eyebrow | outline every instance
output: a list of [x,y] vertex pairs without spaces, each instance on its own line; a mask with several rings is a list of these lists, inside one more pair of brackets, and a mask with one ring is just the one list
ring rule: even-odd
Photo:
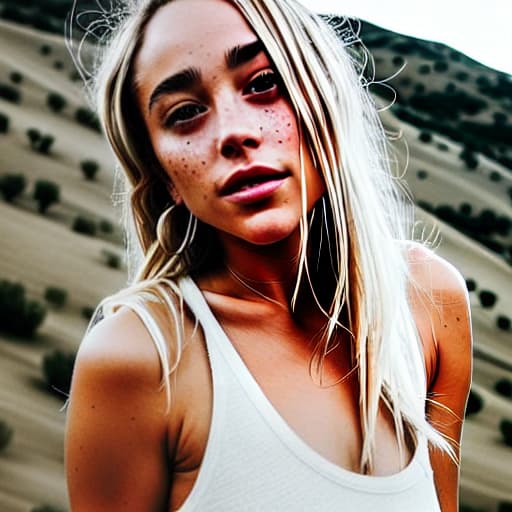
[[163,80],[153,91],[150,97],[148,105],[148,109],[150,112],[154,104],[158,101],[160,97],[164,95],[178,92],[189,89],[200,83],[201,79],[200,71],[196,68],[191,67],[177,73]]
[[227,51],[225,55],[225,58],[228,69],[234,69],[250,61],[254,58],[260,53],[264,50],[263,44],[258,40],[255,41],[242,46],[238,45]]
[[[153,90],[148,103],[148,110],[150,111],[156,102],[164,95],[184,91],[192,88],[198,85],[201,81],[201,74],[199,68],[190,67],[179,72],[165,79]],[[249,62],[253,59],[260,53],[265,50],[260,40],[255,41],[244,45],[238,45],[225,52],[225,61],[228,69],[233,70]]]

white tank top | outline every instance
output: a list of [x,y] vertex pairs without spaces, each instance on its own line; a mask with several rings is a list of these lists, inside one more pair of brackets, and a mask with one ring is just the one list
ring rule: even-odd
[[419,442],[412,460],[405,469],[391,476],[371,476],[358,474],[341,468],[317,453],[297,435],[272,406],[232,345],[211,311],[198,287],[191,278],[182,278],[179,284],[185,300],[203,328],[211,369],[213,389],[213,408],[209,437],[197,479],[180,512],[200,511],[231,512],[331,511],[350,512],[440,512],[429,459],[427,444],[424,438]]

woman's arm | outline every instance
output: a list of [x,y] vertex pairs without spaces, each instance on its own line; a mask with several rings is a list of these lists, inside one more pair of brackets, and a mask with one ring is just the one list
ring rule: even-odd
[[147,331],[135,313],[128,309],[123,309],[93,328],[81,344],[75,367],[67,416],[65,443],[66,471],[72,512],[158,511],[167,510],[171,470],[168,454],[166,399],[165,392],[161,390],[161,371],[157,353]]
[[[430,422],[452,444],[457,460],[460,456],[460,445],[465,408],[471,382],[472,362],[472,340],[469,304],[465,281],[457,270],[447,262],[433,253],[423,249],[415,249],[416,257],[412,264],[413,270],[412,274],[417,286],[416,296],[424,314],[422,338],[424,344],[428,386],[426,413]],[[432,447],[430,455],[439,501],[443,512],[458,512],[458,504],[459,468],[447,454]]]

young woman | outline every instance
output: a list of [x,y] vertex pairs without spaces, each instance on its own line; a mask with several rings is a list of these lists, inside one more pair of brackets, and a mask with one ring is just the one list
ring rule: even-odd
[[127,214],[143,256],[131,286],[101,303],[104,318],[91,328],[80,346],[70,397],[66,438],[66,464],[72,511],[339,511],[457,511],[459,443],[471,369],[471,336],[465,283],[450,265],[420,245],[407,242],[408,205],[391,176],[384,132],[369,94],[358,76],[354,52],[348,52],[324,23],[292,0],[146,0],[135,2],[107,49],[98,72],[97,96],[104,129],[127,179]]

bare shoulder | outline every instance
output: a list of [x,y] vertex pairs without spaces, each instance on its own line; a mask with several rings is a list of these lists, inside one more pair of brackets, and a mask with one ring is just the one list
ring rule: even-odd
[[70,500],[73,510],[110,510],[159,510],[168,498],[169,453],[165,442],[167,433],[166,398],[161,386],[161,374],[159,358],[149,333],[136,313],[128,308],[121,308],[118,312],[97,324],[85,337],[78,352],[72,383],[67,417],[65,441],[66,468]]
[[418,291],[422,293],[438,306],[459,304],[464,305],[468,305],[468,296],[465,281],[463,277],[457,269],[449,262],[428,248],[418,243],[412,243],[408,246],[407,255],[407,259],[409,267],[412,284]]

